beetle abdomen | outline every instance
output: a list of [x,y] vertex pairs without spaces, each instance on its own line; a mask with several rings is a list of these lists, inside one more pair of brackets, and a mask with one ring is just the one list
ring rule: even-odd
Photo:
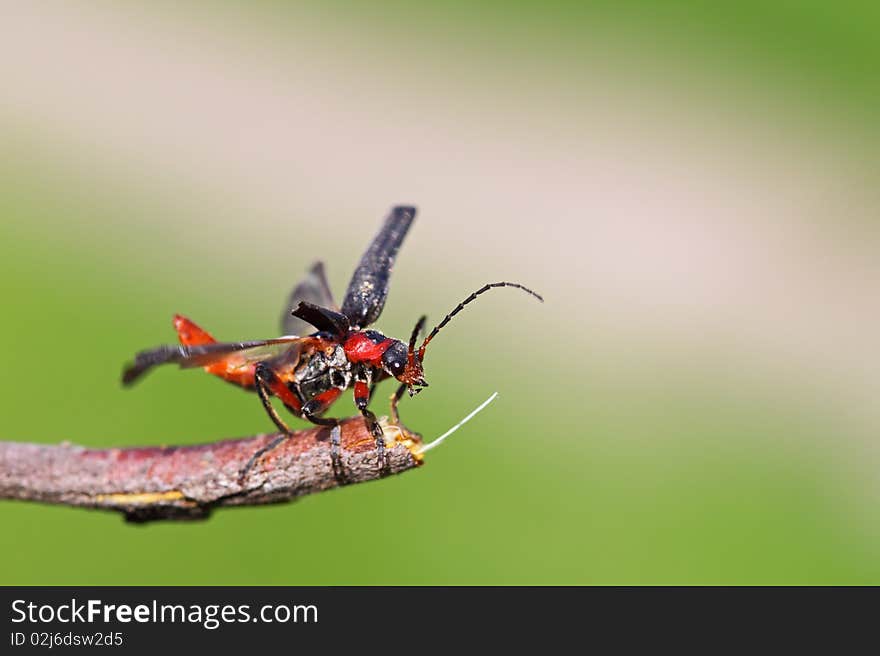
[[305,403],[330,389],[337,388],[343,390],[350,386],[352,378],[351,367],[341,346],[336,346],[328,356],[324,351],[315,351],[307,360],[303,357],[294,373],[294,380],[287,385]]

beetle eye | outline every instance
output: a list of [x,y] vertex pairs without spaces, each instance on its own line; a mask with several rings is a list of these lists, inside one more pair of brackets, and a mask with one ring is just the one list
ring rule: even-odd
[[404,373],[407,361],[407,351],[406,346],[401,343],[397,343],[388,348],[385,352],[382,357],[384,367],[395,377],[398,377]]

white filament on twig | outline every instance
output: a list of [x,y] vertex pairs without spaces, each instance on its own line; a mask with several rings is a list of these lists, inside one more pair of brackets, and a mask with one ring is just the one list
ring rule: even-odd
[[455,432],[493,401],[499,395],[495,391],[490,397],[474,410],[442,435],[431,442],[421,447],[416,453],[420,455],[440,445],[444,440]]

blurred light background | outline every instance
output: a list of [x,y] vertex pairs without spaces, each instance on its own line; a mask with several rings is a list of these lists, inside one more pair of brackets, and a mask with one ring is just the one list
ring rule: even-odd
[[[546,295],[543,307],[508,289],[482,298],[437,339],[426,365],[431,388],[401,407],[405,422],[428,437],[438,435],[495,390],[500,398],[412,474],[272,508],[220,511],[206,523],[129,526],[111,514],[1,502],[0,582],[7,584],[305,584],[880,583],[879,403],[880,179],[878,163],[880,12],[876,3],[846,2],[491,2],[99,2],[4,2],[0,30],[0,260],[3,300],[2,439],[101,446],[193,443],[269,430],[257,399],[200,373],[160,370],[129,392],[117,384],[121,365],[140,348],[173,341],[171,315],[184,312],[223,340],[274,336],[285,295],[312,260],[325,259],[338,297],[389,205],[414,202],[421,211],[398,260],[381,330],[404,338],[421,312],[436,321],[474,288],[494,279],[519,280]],[[387,411],[384,391],[374,409]]]

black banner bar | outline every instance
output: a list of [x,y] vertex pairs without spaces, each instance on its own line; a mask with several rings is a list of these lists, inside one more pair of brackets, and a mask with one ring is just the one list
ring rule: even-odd
[[293,653],[314,647],[331,653],[361,649],[383,653],[410,650],[425,642],[464,650],[475,637],[497,646],[520,646],[527,640],[533,644],[594,646],[691,640],[708,633],[722,643],[740,643],[753,632],[799,639],[831,626],[841,612],[850,638],[854,629],[874,616],[876,589],[856,591],[839,589],[699,588],[469,588],[213,587],[54,587],[0,588],[4,634],[0,638],[0,653],[11,654],[41,650],[155,654],[157,649],[213,654],[257,648],[264,652]]

